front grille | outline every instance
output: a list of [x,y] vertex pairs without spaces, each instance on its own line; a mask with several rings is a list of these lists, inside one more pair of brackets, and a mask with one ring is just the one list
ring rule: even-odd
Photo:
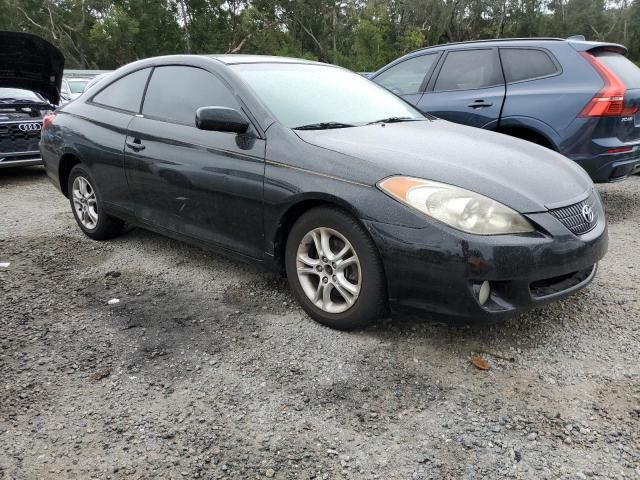
[[534,298],[541,298],[560,293],[577,286],[588,280],[596,267],[595,265],[586,269],[560,276],[536,281],[530,284],[530,292]]
[[40,138],[40,131],[21,131],[19,125],[17,122],[16,124],[0,124],[0,155],[8,153],[17,153],[38,151],[39,147],[38,145]]
[[[595,193],[592,191],[588,198],[583,201],[577,203],[569,206],[550,210],[549,212],[574,234],[581,235],[590,231],[596,226],[598,219],[598,211]],[[590,208],[593,215],[592,221],[588,221],[583,212],[585,207]]]

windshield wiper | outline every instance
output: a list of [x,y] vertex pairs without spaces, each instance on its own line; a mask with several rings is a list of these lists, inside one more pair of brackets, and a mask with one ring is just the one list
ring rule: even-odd
[[407,117],[390,117],[386,118],[370,122],[366,125],[370,125],[380,123],[397,123],[411,121],[416,121],[420,120],[419,118]]
[[355,125],[338,122],[332,122],[323,122],[304,125],[292,128],[295,130],[316,130],[333,129],[354,127]]

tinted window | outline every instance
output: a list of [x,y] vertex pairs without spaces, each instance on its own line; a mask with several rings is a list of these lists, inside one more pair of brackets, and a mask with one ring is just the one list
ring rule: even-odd
[[150,70],[150,67],[127,75],[111,84],[103,90],[93,97],[93,102],[99,104],[135,113],[139,112],[141,102],[144,90]]
[[615,73],[626,86],[629,89],[633,89],[640,88],[640,69],[632,62],[622,55],[614,52],[604,51],[596,52],[593,55],[609,69]]
[[302,64],[266,63],[264,64],[241,64],[231,66],[254,91],[263,103],[280,122],[290,128],[323,122],[337,122],[355,125],[359,125],[391,117],[406,117],[418,119],[425,119],[421,113],[398,97],[382,87],[359,75],[341,68],[314,64],[308,65]]
[[399,95],[416,93],[420,91],[420,87],[426,75],[429,71],[439,56],[436,54],[429,54],[408,59],[386,70],[372,80]]
[[557,73],[558,69],[548,54],[541,50],[527,49],[501,49],[500,52],[504,71],[507,82],[515,82],[548,76]]
[[170,66],[156,68],[153,73],[146,94],[143,107],[143,114],[165,120],[191,125],[195,125],[195,113],[198,108],[206,106],[221,106],[239,109],[239,105],[227,87],[214,75],[204,70],[193,67]]
[[488,50],[477,50],[453,51],[448,53],[435,85],[435,91],[450,90],[464,90],[484,88],[497,85],[503,82],[501,73],[493,51]]

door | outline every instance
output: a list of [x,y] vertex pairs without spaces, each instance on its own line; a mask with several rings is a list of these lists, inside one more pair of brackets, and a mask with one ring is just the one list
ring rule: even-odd
[[154,68],[144,99],[141,116],[136,117],[129,126],[125,146],[125,160],[128,181],[138,217],[153,225],[255,258],[260,258],[264,252],[262,207],[265,143],[251,128],[246,135],[198,130],[195,125],[195,113],[198,108],[206,106],[223,106],[241,110],[240,105],[226,85],[218,77],[202,69],[184,66],[163,66]]
[[497,49],[478,49],[456,50],[447,52],[441,65],[419,102],[418,106],[423,112],[430,113],[440,118],[467,125],[484,128],[496,129],[505,97],[505,83],[498,56]]
[[133,206],[127,182],[124,165],[124,150],[127,127],[140,111],[144,90],[152,68],[145,68],[128,74],[114,81],[101,90],[86,104],[78,103],[74,111],[82,119],[82,136],[90,141],[76,141],[84,161],[89,167],[102,195],[104,201],[108,206],[129,214],[133,213]]
[[374,82],[386,88],[416,106],[423,94],[424,89],[435,66],[440,55],[439,53],[430,53],[412,57],[392,66],[372,78]]

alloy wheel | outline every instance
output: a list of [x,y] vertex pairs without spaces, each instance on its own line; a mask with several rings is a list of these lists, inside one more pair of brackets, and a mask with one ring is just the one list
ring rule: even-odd
[[91,230],[96,228],[98,221],[97,197],[93,188],[87,179],[83,176],[79,176],[74,179],[72,189],[73,203],[76,214],[80,222],[86,229]]
[[308,232],[302,239],[297,250],[296,263],[298,279],[304,292],[314,305],[325,312],[334,314],[345,312],[354,305],[360,293],[362,282],[362,273],[359,258],[354,248],[344,235],[333,229],[325,227],[319,227]]

